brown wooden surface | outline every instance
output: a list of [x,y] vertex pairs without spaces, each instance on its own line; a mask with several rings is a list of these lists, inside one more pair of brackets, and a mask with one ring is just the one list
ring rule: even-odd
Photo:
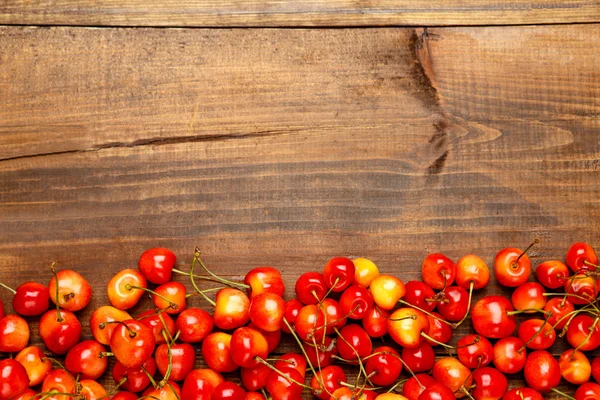
[[166,1],[124,0],[3,0],[0,4],[0,24],[135,26],[226,26],[254,27],[277,26],[358,26],[373,25],[380,26],[401,25],[418,26],[479,25],[498,25],[600,22],[600,3],[595,0],[434,0],[425,1],[405,0],[284,0],[263,1],[249,0],[170,0]]
[[[441,251],[455,259],[473,251],[491,264],[495,253],[505,246],[525,246],[536,236],[542,241],[532,254],[535,261],[562,257],[571,241],[585,240],[600,248],[600,136],[600,30],[598,25],[415,29],[228,30],[112,29],[0,27],[0,280],[12,286],[29,279],[49,281],[48,263],[58,260],[64,268],[76,268],[93,283],[94,300],[80,315],[85,326],[93,308],[106,303],[105,286],[110,276],[123,267],[135,267],[139,254],[148,247],[169,246],[180,256],[180,265],[186,266],[196,245],[204,251],[206,261],[220,274],[241,278],[252,266],[271,265],[281,268],[291,296],[294,279],[306,270],[320,270],[332,255],[365,256],[404,280],[419,279],[421,259],[429,252]],[[0,299],[9,304],[9,292],[1,292]],[[494,284],[485,293],[499,292]]]

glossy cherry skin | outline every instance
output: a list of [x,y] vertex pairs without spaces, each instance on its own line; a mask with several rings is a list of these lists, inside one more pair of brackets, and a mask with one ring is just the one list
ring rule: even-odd
[[111,400],[137,400],[138,396],[136,394],[126,391],[121,391],[111,397]]
[[456,264],[456,274],[455,281],[456,285],[466,290],[469,290],[472,283],[475,290],[484,288],[489,283],[490,277],[490,272],[488,267],[484,261],[479,257],[475,255],[466,255],[460,259]]
[[277,347],[281,339],[281,330],[271,332],[265,331],[259,328],[251,322],[247,326],[247,327],[258,331],[264,336],[267,341],[268,347],[268,353],[272,353]]
[[[79,311],[89,304],[92,296],[92,291],[91,287],[85,278],[75,271],[69,270],[62,270],[57,272],[58,280],[58,303],[61,308],[73,312]],[[53,303],[57,305],[56,290],[56,278],[52,277],[48,285],[49,296]]]
[[555,289],[564,286],[566,279],[569,275],[569,269],[565,264],[557,260],[551,260],[540,263],[535,270],[537,280],[544,286],[551,289]]
[[[373,350],[372,355],[366,362],[365,367],[367,373],[374,385],[381,386],[387,386],[393,384],[398,378],[402,369],[402,364],[398,352],[393,348],[386,346],[382,346]],[[374,371],[376,373],[371,376]]]
[[352,319],[361,319],[365,317],[370,309],[373,307],[374,301],[370,292],[364,287],[354,284],[345,289],[340,298],[339,302],[341,309],[342,315]]
[[496,368],[500,371],[507,374],[513,374],[519,372],[524,368],[527,358],[527,354],[524,342],[520,339],[516,337],[507,337],[496,342],[493,347],[494,351],[494,357],[493,361]]
[[6,359],[1,361],[0,362],[0,398],[5,399],[9,399],[14,396],[17,395],[27,389],[29,382],[29,378],[26,369],[18,361],[11,359]]
[[501,296],[487,296],[476,302],[472,309],[471,315],[473,326],[477,333],[488,338],[495,339],[505,338],[511,335],[517,329],[516,319],[514,315],[509,315],[506,313],[515,310],[509,300]]
[[166,313],[171,314],[177,314],[185,310],[187,306],[186,299],[187,289],[181,282],[168,282],[161,285],[154,290],[156,294],[152,295],[153,302],[155,307],[160,310],[165,310]]
[[[173,344],[171,347],[172,369],[169,378],[174,381],[181,381],[194,369],[195,357],[195,349],[188,343]],[[168,347],[165,342],[157,347],[155,354],[156,362],[159,373],[164,377],[167,373],[169,362],[168,351]]]
[[106,390],[102,385],[97,382],[93,380],[80,380],[73,393],[79,395],[82,399],[89,400],[97,400],[106,399],[108,394]]
[[508,390],[508,381],[504,374],[496,369],[489,367],[484,367],[473,371],[473,380],[476,386],[472,393],[475,399],[496,400],[500,400]]
[[413,348],[419,346],[419,345],[423,339],[421,333],[429,331],[429,320],[425,314],[413,308],[400,308],[392,313],[388,322],[388,332],[394,341],[404,347]]
[[138,268],[148,281],[155,284],[160,285],[171,281],[172,275],[172,271],[176,263],[176,255],[170,250],[166,248],[152,248],[143,252],[138,262]]
[[[12,397],[11,400],[31,400],[37,394],[33,390],[28,388],[29,389],[26,389],[22,392],[17,395]],[[134,400],[138,398],[136,396]]]
[[[529,319],[520,323],[518,330],[518,337],[526,344],[528,348],[536,350],[543,350],[547,349],[553,345],[556,339],[556,333],[552,326],[540,319]],[[542,332],[538,334],[537,333],[541,328]]]
[[600,323],[594,324],[595,319],[588,315],[584,314],[579,314],[573,318],[568,327],[566,337],[570,345],[575,348],[579,347],[580,351],[588,351],[596,349],[600,346]]
[[[309,385],[313,388],[312,394],[322,400],[329,400],[334,391],[342,387],[341,382],[346,382],[347,380],[345,373],[338,365],[329,365],[317,371],[318,376],[313,376]],[[322,388],[320,382],[322,382],[323,386]]]
[[355,267],[355,271],[354,282],[360,286],[368,288],[373,279],[380,275],[379,270],[375,263],[368,259],[364,258],[357,258],[352,260]]
[[324,298],[329,289],[322,274],[318,272],[306,272],[297,279],[295,286],[295,291],[297,299],[303,304],[306,305],[316,304]]
[[183,399],[190,400],[211,400],[211,395],[217,386],[224,381],[223,377],[217,372],[207,369],[194,369],[185,379],[182,389]]
[[593,360],[591,366],[591,372],[593,377],[596,382],[600,382],[600,356],[596,356]]
[[456,322],[461,321],[468,311],[469,305],[469,293],[464,289],[457,286],[449,286],[442,292],[444,293],[443,300],[437,304],[437,309],[444,319],[451,322]]
[[375,304],[381,309],[390,311],[395,308],[398,302],[406,293],[406,288],[403,282],[399,279],[391,275],[381,274],[371,282],[370,291]]
[[328,288],[329,288],[334,292],[341,292],[351,285],[354,281],[355,269],[354,263],[350,259],[343,257],[334,257],[325,265],[323,275]]
[[[468,388],[472,385],[472,380],[471,371],[461,363],[458,359],[451,357],[447,357],[439,359],[435,363],[432,371],[432,375],[436,382],[440,382],[447,386],[455,393],[463,387]],[[459,391],[458,397],[463,397]]]
[[[511,301],[515,310],[522,310],[535,309],[539,310],[543,309],[546,303],[546,297],[544,296],[545,290],[543,286],[536,282],[527,282],[513,290]],[[526,311],[532,313],[536,311]]]
[[441,290],[448,286],[452,285],[454,282],[456,274],[456,266],[452,260],[443,254],[438,253],[434,253],[428,255],[424,260],[422,266],[422,278],[425,283],[433,289],[437,290]]
[[231,355],[231,335],[221,332],[214,332],[206,337],[202,344],[202,354],[205,361],[209,368],[219,373],[232,372],[238,368],[238,364],[235,363]]
[[245,368],[250,368],[255,367],[259,362],[255,359],[259,358],[265,360],[268,355],[268,344],[265,338],[259,331],[246,327],[240,327],[234,331],[230,344],[231,348],[231,355],[234,362],[238,365]]
[[570,314],[574,309],[574,305],[568,300],[563,300],[562,296],[561,298],[553,298],[547,301],[546,305],[544,307],[544,311],[546,311],[547,315],[546,319],[551,326],[555,326],[555,329],[562,329],[566,325],[570,318],[571,314]]
[[[75,379],[69,373],[62,369],[54,369],[47,374],[42,383],[41,392],[46,393],[50,392],[54,390],[61,393],[73,393],[75,386]],[[72,396],[60,395],[53,395],[47,399],[56,400],[72,400]]]
[[298,299],[294,298],[295,299],[288,300],[285,305],[284,317],[284,321],[282,321],[281,327],[283,331],[287,333],[291,333],[290,329],[289,329],[288,325],[293,328],[295,324],[296,319],[303,305]]
[[337,342],[337,349],[340,356],[341,357],[347,360],[356,360],[358,356],[362,358],[372,354],[372,348],[373,350],[371,339],[363,328],[356,324],[350,324],[343,327],[340,331],[340,336]]
[[436,383],[434,379],[429,375],[425,374],[417,374],[407,380],[404,384],[402,391],[403,395],[410,400],[418,400],[419,395],[428,387]]
[[126,380],[119,386],[125,390],[136,393],[146,389],[151,382],[144,369],[152,376],[156,373],[157,367],[156,363],[153,357],[149,357],[141,366],[130,368],[125,367],[122,363],[116,361],[112,371],[112,376],[116,385],[124,379]]
[[170,380],[161,388],[154,389],[153,387],[148,388],[147,390],[143,392],[143,397],[154,398],[160,400],[181,400],[181,391],[178,385],[174,381]]
[[314,366],[320,366],[322,368],[331,364],[333,355],[337,355],[337,348],[335,345],[335,343],[330,337],[326,336],[324,345],[319,342],[311,343],[304,342],[303,347],[305,351],[307,356],[307,360]]
[[36,346],[31,346],[24,349],[16,355],[15,360],[25,367],[29,380],[29,386],[35,386],[41,383],[45,377],[52,369],[52,362],[48,359],[40,348]]
[[424,341],[417,347],[413,348],[402,348],[402,359],[413,373],[423,372],[431,370],[435,362],[435,353],[431,345],[428,342]]
[[600,398],[600,385],[593,383],[585,383],[578,388],[575,393],[575,400],[596,400]]
[[323,311],[316,305],[307,305],[301,308],[295,322],[296,333],[301,339],[310,342],[313,338],[319,342],[325,334],[325,319]]
[[276,294],[268,292],[264,292],[254,296],[251,300],[249,311],[250,320],[258,327],[263,330],[271,332],[280,330],[285,312],[285,302],[282,297]]
[[283,297],[285,290],[285,286],[280,271],[275,268],[269,267],[259,267],[253,269],[246,274],[244,281],[246,285],[250,286],[249,291],[250,299],[263,293],[270,293],[278,296]]
[[509,391],[504,395],[503,400],[544,400],[542,395],[537,391],[533,389],[529,388],[516,388]]
[[468,368],[473,369],[486,366],[491,363],[494,357],[494,351],[491,343],[484,336],[471,334],[460,339],[457,345],[457,356],[460,362]]
[[145,292],[144,290],[134,288],[133,286],[145,288],[147,287],[147,282],[145,277],[138,271],[131,269],[125,269],[116,273],[109,281],[107,285],[107,294],[111,305],[120,310],[126,310],[136,305]]
[[265,398],[261,393],[257,392],[246,392],[246,394],[244,400],[265,400]]
[[245,390],[238,385],[230,381],[224,381],[215,388],[213,393],[211,399],[216,400],[244,400],[246,394]]
[[542,393],[548,392],[553,388],[557,387],[560,382],[561,377],[560,368],[558,363],[551,354],[544,350],[539,350],[533,352],[528,355],[524,370],[524,375],[528,386]]
[[265,365],[260,363],[254,367],[250,368],[241,368],[240,373],[242,383],[246,389],[251,391],[258,390],[262,388],[266,385],[267,377],[272,371],[272,369]]
[[346,316],[343,312],[339,302],[335,300],[330,298],[325,298],[321,303],[319,307],[323,313],[324,317],[325,330],[325,334],[330,335],[334,333],[336,328],[338,329],[345,325],[347,321]]
[[527,254],[521,255],[523,251],[517,248],[506,248],[497,253],[494,263],[494,270],[497,282],[505,286],[512,287],[516,287],[521,285],[528,281],[531,273],[531,262]]
[[169,314],[155,310],[147,310],[138,316],[137,320],[150,329],[153,333],[156,344],[161,344],[166,342],[165,337],[168,338],[175,336],[175,323]]
[[111,336],[116,324],[106,324],[106,322],[121,321],[132,319],[131,315],[125,311],[123,311],[111,306],[101,306],[92,313],[90,320],[90,328],[93,336],[98,342],[104,345],[109,345]]
[[219,290],[216,296],[216,304],[213,316],[214,325],[224,330],[231,330],[247,324],[250,318],[249,313],[250,301],[246,294],[239,290],[231,288],[226,288]]
[[94,340],[86,340],[77,344],[68,351],[65,361],[65,368],[74,375],[80,374],[81,379],[89,379],[94,380],[99,378],[106,370],[108,363],[108,358],[103,354],[106,350],[100,343]]
[[212,316],[205,310],[197,308],[188,308],[180,313],[175,322],[175,328],[180,332],[179,339],[184,342],[189,343],[200,343],[206,336],[212,332],[214,324],[213,323]]
[[370,337],[375,338],[381,337],[388,333],[387,327],[388,325],[389,311],[379,309],[379,307],[372,307],[367,313],[365,317],[362,320],[363,327]]
[[437,302],[433,300],[435,293],[433,289],[426,284],[420,281],[408,281],[405,285],[406,292],[404,296],[403,295],[403,300],[412,305],[420,309],[431,312],[435,309]]
[[588,358],[587,358],[583,352],[579,351],[573,352],[575,350],[571,349],[562,353],[558,361],[562,377],[567,381],[573,384],[580,385],[589,381],[592,372],[592,368]]
[[304,378],[306,374],[307,362],[304,356],[297,353],[286,353],[279,357],[273,366],[277,369],[288,367],[295,368]]
[[111,337],[110,348],[116,359],[128,368],[136,367],[142,365],[153,353],[155,344],[153,332],[146,326],[135,320],[128,320],[121,323],[115,324],[116,326]]
[[[448,343],[452,336],[453,331],[451,326],[443,322],[444,320],[440,314],[436,312],[431,312],[431,314],[426,316],[429,322],[429,328],[426,334],[433,339],[438,342],[444,343]],[[431,340],[427,339],[426,340],[429,344],[434,347],[438,346],[439,344]]]
[[64,354],[76,344],[78,343],[81,336],[81,324],[74,314],[65,310],[61,310],[60,314],[63,320],[58,322],[58,315],[56,310],[50,310],[41,317],[39,328],[39,334],[48,349],[54,353],[59,354]]
[[452,390],[445,385],[441,383],[436,382],[429,386],[422,392],[418,398],[418,400],[454,400],[456,397]]
[[12,301],[12,306],[16,313],[25,316],[37,316],[42,314],[48,310],[49,300],[49,293],[47,287],[37,282],[28,282],[18,286]]
[[4,352],[8,353],[15,352],[19,352],[28,346],[30,335],[30,331],[27,322],[21,317],[14,314],[10,314],[1,319],[0,320],[0,352]]
[[266,389],[274,400],[292,400],[299,399],[302,392],[302,387],[294,383],[303,381],[301,376],[297,370],[293,368],[285,368],[281,370],[282,374],[272,371],[267,378]]
[[582,269],[587,270],[592,270],[596,269],[588,264],[598,265],[598,258],[591,246],[586,243],[582,242],[576,242],[571,245],[567,252],[566,257],[566,263],[575,273]]
[[594,301],[600,291],[600,280],[592,276],[587,276],[581,273],[578,273],[566,280],[565,287],[565,292],[569,295],[568,298],[573,304],[580,305],[587,304]]

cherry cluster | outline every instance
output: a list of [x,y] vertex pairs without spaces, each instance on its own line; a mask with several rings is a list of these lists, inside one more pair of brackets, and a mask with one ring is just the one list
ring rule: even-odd
[[[531,261],[527,254],[537,240],[524,251],[508,247],[497,254],[493,266],[496,279],[501,285],[514,289],[510,300],[502,296],[484,296],[471,307],[474,291],[484,288],[490,281],[490,269],[480,257],[467,254],[456,263],[441,253],[429,254],[422,263],[422,281],[403,282],[393,275],[383,274],[370,259],[337,257],[330,260],[322,271],[304,272],[295,283],[295,299],[284,300],[285,285],[279,269],[259,266],[246,274],[243,283],[228,280],[213,273],[203,262],[197,249],[188,271],[176,269],[176,255],[167,248],[151,248],[141,255],[137,269],[120,270],[107,284],[108,304],[93,311],[89,324],[94,339],[81,341],[82,326],[75,313],[88,305],[92,296],[91,285],[76,271],[51,269],[53,276],[47,286],[34,282],[24,283],[15,290],[0,284],[14,293],[12,304],[15,314],[4,316],[4,307],[0,302],[0,352],[12,355],[0,361],[0,400],[104,400],[154,399],[159,400],[294,400],[309,392],[321,400],[450,400],[463,397],[473,400],[541,400],[545,393],[555,392],[568,399],[585,400],[600,399],[600,385],[590,382],[591,377],[600,383],[600,356],[590,362],[585,353],[600,347],[600,270],[595,252],[586,242],[573,243],[566,253],[566,264],[558,260],[543,261],[535,270],[536,282],[530,281]],[[29,345],[30,329],[24,317],[41,316],[38,332],[47,349]],[[271,358],[285,332],[297,342],[299,350]],[[151,297],[154,307],[133,318],[128,312],[146,293]],[[109,357],[116,358],[111,374],[117,387],[109,392],[97,380],[106,373]],[[470,318],[475,332],[457,339],[455,347],[448,344],[457,328]],[[528,387],[509,389],[507,376],[523,372]],[[563,336],[571,347],[556,359],[548,350]],[[188,297],[199,296],[212,306],[212,312],[186,305]],[[558,390],[561,378],[579,387],[572,397]],[[208,368],[194,369],[197,345]],[[173,273],[188,276],[193,290],[172,279]],[[241,385],[223,377],[239,369]],[[201,289],[200,282],[219,286]],[[437,359],[435,348],[447,353]]]

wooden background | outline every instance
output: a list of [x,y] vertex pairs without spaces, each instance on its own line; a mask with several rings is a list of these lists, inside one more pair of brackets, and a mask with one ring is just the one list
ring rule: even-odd
[[[320,270],[331,256],[365,256],[375,261],[383,272],[398,274],[404,281],[420,278],[420,262],[428,252],[441,251],[455,259],[474,251],[491,265],[496,252],[506,246],[525,247],[535,236],[542,240],[532,253],[534,262],[562,257],[571,242],[583,240],[600,249],[600,3],[594,0],[356,1],[171,1],[53,0],[4,0],[0,5],[0,95],[0,281],[13,286],[30,279],[48,282],[50,262],[80,271],[94,285],[93,303],[79,315],[86,326],[92,309],[107,302],[104,285],[119,268],[134,267],[143,249],[167,245],[178,254],[181,267],[189,265],[195,245],[200,247],[208,264],[221,274],[241,278],[252,266],[271,265],[281,269],[292,295],[294,279],[306,270]],[[9,292],[1,292],[7,313],[11,311]],[[493,284],[487,294],[501,290]],[[282,350],[294,348],[286,341]]]

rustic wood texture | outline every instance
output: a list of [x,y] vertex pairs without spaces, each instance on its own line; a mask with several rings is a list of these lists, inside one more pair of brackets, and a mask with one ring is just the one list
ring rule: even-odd
[[242,27],[305,26],[382,26],[400,25],[415,26],[547,24],[554,23],[579,23],[600,22],[600,4],[593,0],[436,0],[425,1],[405,0],[275,0],[266,2],[253,0],[205,0],[201,1],[179,0],[160,1],[134,0],[36,0],[4,0],[0,5],[0,24],[119,26]]
[[[600,30],[598,25],[565,26],[414,29],[225,30],[102,29],[1,27],[0,37],[0,281],[15,286],[28,279],[49,281],[48,263],[58,260],[63,268],[75,268],[92,281],[95,299],[80,315],[86,326],[92,308],[106,303],[105,284],[118,269],[135,266],[141,251],[152,246],[169,246],[180,256],[179,263],[185,268],[196,245],[217,273],[239,279],[252,267],[270,264],[281,269],[292,295],[294,279],[306,270],[318,270],[335,254],[373,258],[382,271],[396,274],[406,281],[420,278],[420,262],[428,252],[441,251],[455,259],[473,251],[492,265],[494,253],[506,246],[526,246],[534,236],[542,240],[532,253],[533,261],[562,258],[570,242],[584,240],[600,248],[600,137]],[[503,292],[494,283],[484,293]],[[2,292],[0,298],[8,305],[9,292]]]

